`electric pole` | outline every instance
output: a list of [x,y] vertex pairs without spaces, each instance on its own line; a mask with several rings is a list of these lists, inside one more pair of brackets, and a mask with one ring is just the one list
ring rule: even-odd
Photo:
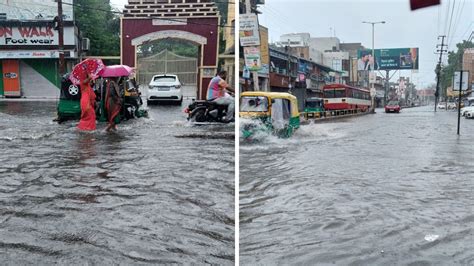
[[58,4],[58,40],[59,60],[59,72],[61,76],[64,75],[65,71],[64,47],[64,34],[63,15],[62,4],[62,0],[57,0]]
[[444,38],[447,36],[443,35],[441,36],[439,36],[438,39],[442,37],[442,41],[440,46],[438,43],[437,47],[440,47],[441,45],[441,49],[438,49],[437,52],[439,52],[440,56],[439,55],[439,60],[438,64],[436,68],[437,81],[436,85],[435,100],[435,107],[434,111],[436,112],[437,108],[439,93],[440,80],[441,72],[441,64],[442,56],[443,52],[447,52],[448,51],[443,49],[445,48],[443,47],[448,46],[444,44]]

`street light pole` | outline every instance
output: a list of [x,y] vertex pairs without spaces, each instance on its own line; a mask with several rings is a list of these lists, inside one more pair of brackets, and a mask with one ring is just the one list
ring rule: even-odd
[[370,82],[370,76],[374,77],[375,75],[375,65],[376,61],[375,59],[374,40],[374,25],[377,24],[385,24],[385,21],[375,22],[368,22],[364,21],[361,23],[371,24],[372,26],[372,58],[374,61],[373,65],[371,69],[371,75],[369,75],[369,83],[371,83],[372,104],[372,111],[374,114],[375,110],[375,98],[376,94],[375,87],[375,82]]

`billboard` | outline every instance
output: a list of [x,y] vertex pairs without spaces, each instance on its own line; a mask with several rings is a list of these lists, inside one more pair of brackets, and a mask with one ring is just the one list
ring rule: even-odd
[[244,54],[245,64],[249,71],[259,71],[261,68],[261,60],[260,47],[244,47]]
[[[13,46],[17,47],[30,46],[57,46],[59,43],[58,31],[54,30],[52,26],[44,22],[44,26],[0,26],[0,46]],[[64,45],[75,45],[75,30],[73,26],[64,27]]]
[[256,14],[241,14],[239,17],[240,20],[239,25],[239,32],[240,42],[241,46],[258,46],[260,45],[260,41],[259,28],[258,19]]
[[[57,2],[54,0],[14,0],[16,1],[8,0],[0,0],[1,13],[6,13],[6,20],[19,20],[23,21],[34,20],[43,20],[52,21],[57,14],[58,6]],[[66,21],[73,21],[73,0],[63,0],[63,19]]]
[[357,68],[359,71],[366,70],[418,70],[419,60],[419,48],[395,48],[391,49],[374,49],[374,59],[372,56],[372,49],[358,50]]
[[269,73],[270,56],[269,54],[268,35],[268,31],[267,27],[259,26],[260,30],[260,40],[261,46],[260,44],[261,69],[259,70],[259,74],[266,75],[270,74]]

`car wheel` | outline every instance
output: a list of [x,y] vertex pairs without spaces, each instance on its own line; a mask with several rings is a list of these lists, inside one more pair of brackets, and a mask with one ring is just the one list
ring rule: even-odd
[[177,102],[177,105],[181,106],[183,102],[183,97],[181,97],[180,101]]

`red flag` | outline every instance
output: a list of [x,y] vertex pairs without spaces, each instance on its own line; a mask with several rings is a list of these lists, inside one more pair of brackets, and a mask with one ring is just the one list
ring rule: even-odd
[[438,5],[440,4],[440,0],[410,0],[410,4],[411,10],[414,10],[427,7],[429,6]]

